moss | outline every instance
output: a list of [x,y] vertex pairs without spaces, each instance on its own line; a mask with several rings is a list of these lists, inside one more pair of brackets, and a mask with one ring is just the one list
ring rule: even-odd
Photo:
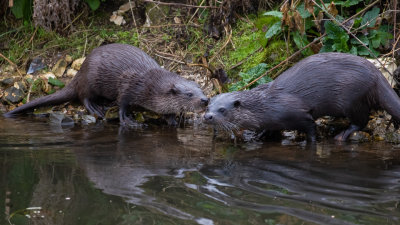
[[294,53],[293,47],[289,44],[287,45],[285,41],[281,40],[274,40],[267,45],[265,49],[265,54],[266,56],[264,61],[270,65],[275,65],[286,59],[288,57]]

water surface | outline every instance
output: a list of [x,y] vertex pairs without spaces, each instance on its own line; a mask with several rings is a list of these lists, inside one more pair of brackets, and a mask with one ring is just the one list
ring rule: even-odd
[[121,130],[117,124],[102,124],[65,128],[47,123],[47,119],[30,118],[6,119],[0,118],[0,211],[0,224],[208,224],[400,224],[400,148],[387,143],[346,143],[341,145],[325,141],[312,146],[286,145],[279,143],[241,143],[236,145],[228,141],[213,141],[210,130],[190,127],[175,129],[160,127],[134,131]]

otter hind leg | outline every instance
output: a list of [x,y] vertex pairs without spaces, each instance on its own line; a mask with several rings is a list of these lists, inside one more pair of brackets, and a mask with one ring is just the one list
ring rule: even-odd
[[105,114],[102,107],[94,102],[89,100],[88,98],[85,98],[83,102],[85,107],[89,112],[89,113],[93,115],[97,115],[102,118],[104,118]]
[[351,124],[348,129],[345,130],[336,135],[334,139],[337,141],[346,141],[350,134],[354,132],[355,131],[361,130],[359,129],[361,128],[357,125],[353,124]]
[[345,130],[336,135],[335,138],[336,141],[346,141],[351,134],[352,133],[356,131],[358,131],[364,128],[368,123],[369,119],[369,115],[370,109],[367,104],[363,104],[362,100],[360,104],[354,105],[351,110],[348,117],[351,123],[349,127]]

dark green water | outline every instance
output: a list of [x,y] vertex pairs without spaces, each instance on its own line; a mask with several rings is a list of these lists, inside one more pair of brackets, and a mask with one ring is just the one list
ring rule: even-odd
[[400,224],[400,149],[386,143],[346,144],[338,145],[326,141],[310,147],[284,146],[279,143],[247,144],[236,145],[220,141],[213,142],[209,130],[188,128],[184,129],[151,128],[141,131],[120,131],[116,124],[68,128],[53,126],[40,119],[7,119],[0,118],[0,224],[64,224],[79,225],[147,224],[321,224]]

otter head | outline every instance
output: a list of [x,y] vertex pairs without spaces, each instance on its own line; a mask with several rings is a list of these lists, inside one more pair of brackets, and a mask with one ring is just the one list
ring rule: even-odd
[[209,100],[203,93],[197,83],[188,80],[183,78],[176,74],[165,71],[162,79],[160,79],[159,84],[153,91],[152,103],[153,107],[157,113],[166,114],[172,114],[184,112],[196,112],[205,111],[208,104]]
[[249,102],[252,102],[251,97],[246,95],[248,91],[243,91],[241,92],[236,92],[220,94],[216,96],[211,99],[206,111],[204,115],[204,120],[206,124],[214,125],[216,128],[227,131],[236,131],[240,129],[256,129],[259,124],[258,117],[256,116],[254,111],[252,111]]

